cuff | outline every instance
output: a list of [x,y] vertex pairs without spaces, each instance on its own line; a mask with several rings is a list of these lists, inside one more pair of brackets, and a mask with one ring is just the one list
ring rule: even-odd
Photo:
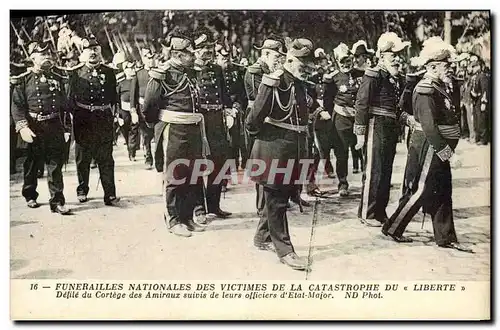
[[357,135],[365,135],[366,131],[366,127],[365,125],[361,125],[355,124],[353,130],[354,134]]
[[24,119],[25,120],[21,120],[17,122],[16,121],[15,129],[17,134],[21,129],[22,129],[26,127],[28,127],[28,121]]
[[443,162],[449,160],[452,156],[454,153],[450,146],[448,145],[446,145],[446,147],[436,153],[436,154]]

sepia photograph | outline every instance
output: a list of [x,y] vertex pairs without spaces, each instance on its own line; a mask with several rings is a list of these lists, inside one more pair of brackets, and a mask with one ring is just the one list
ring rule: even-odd
[[[240,320],[299,319],[405,319],[491,320],[491,187],[492,102],[491,15],[490,10],[154,10],[10,10],[10,234],[11,320],[53,319],[236,319]],[[421,312],[403,305],[407,299],[421,304]],[[369,310],[364,315],[353,314],[352,308]],[[399,312],[387,310],[392,304]]]

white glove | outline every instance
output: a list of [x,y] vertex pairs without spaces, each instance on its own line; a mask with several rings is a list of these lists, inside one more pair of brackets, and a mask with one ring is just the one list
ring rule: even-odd
[[118,118],[118,122],[119,126],[123,126],[124,124],[124,120],[122,118]]
[[414,116],[409,115],[407,118],[407,122],[408,126],[412,129],[415,127],[416,121],[414,117]]
[[70,138],[71,134],[72,133],[66,132],[64,134],[64,138],[65,142],[68,142]]
[[484,104],[481,104],[481,108],[480,108],[483,113],[486,109],[486,104],[482,103]]
[[357,139],[357,144],[356,142],[355,149],[358,150],[359,150],[364,146],[365,142],[365,136],[363,135],[356,135]]
[[462,165],[462,163],[460,159],[455,152],[449,159],[451,169],[452,168],[460,168]]
[[27,142],[28,143],[33,143],[33,137],[37,137],[29,127],[23,127],[19,132],[23,141]]
[[319,113],[320,115],[321,120],[330,120],[332,118],[330,114],[326,111],[325,112],[324,110]]
[[233,127],[234,123],[234,117],[232,116],[227,115],[226,118],[226,125],[228,129],[231,129]]
[[137,124],[139,120],[138,114],[135,112],[131,112],[131,120],[132,124]]

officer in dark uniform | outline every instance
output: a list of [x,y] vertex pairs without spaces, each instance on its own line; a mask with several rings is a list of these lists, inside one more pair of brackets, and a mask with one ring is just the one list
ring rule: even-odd
[[122,133],[125,138],[127,145],[129,160],[136,161],[136,152],[139,148],[139,117],[137,113],[138,103],[135,102],[139,100],[137,96],[132,97],[132,93],[138,93],[138,89],[132,87],[136,82],[135,78],[136,76],[133,62],[127,61],[121,65],[123,65],[123,79],[117,80],[117,93],[120,100],[119,116],[123,120],[123,124],[121,127]]
[[37,165],[43,162],[47,167],[47,180],[51,197],[49,202],[51,211],[64,215],[70,213],[69,209],[65,207],[65,198],[63,192],[64,186],[63,182],[62,167],[64,160],[64,141],[69,138],[69,133],[65,132],[63,120],[68,107],[65,91],[65,83],[63,74],[53,67],[53,63],[48,45],[44,45],[34,42],[29,45],[29,54],[34,66],[30,70],[12,79],[13,89],[11,111],[15,126],[21,137],[28,144],[27,157],[24,164],[24,180],[22,193],[27,202],[27,206],[31,208],[40,207],[37,202],[38,194],[36,190],[37,186]]
[[[252,179],[264,187],[265,201],[264,213],[260,221],[254,242],[259,249],[275,251],[281,262],[297,270],[303,270],[308,269],[307,260],[297,256],[290,240],[286,211],[289,198],[295,195],[297,187],[295,183],[303,169],[300,168],[299,160],[308,157],[304,154],[307,149],[307,126],[309,114],[307,103],[307,93],[305,84],[306,72],[305,67],[312,62],[313,46],[312,42],[306,39],[297,39],[292,41],[288,40],[286,61],[282,69],[268,75],[264,75],[253,106],[250,110],[246,122],[248,131],[256,137],[252,150],[250,159],[262,160],[267,166],[261,175],[252,175]],[[286,174],[277,174],[273,176],[271,167],[277,164],[272,160],[278,160],[278,168],[286,168],[289,161],[294,161],[294,166],[288,182]]]
[[116,194],[114,173],[113,144],[113,121],[114,117],[113,110],[118,103],[116,79],[113,69],[101,63],[101,48],[94,38],[84,40],[83,44],[82,63],[69,70],[69,94],[74,114],[74,126],[76,162],[78,179],[77,196],[80,203],[88,201],[90,164],[92,158],[95,159],[99,168],[100,178],[104,192],[104,205],[113,206],[120,202]]
[[358,215],[362,223],[371,226],[380,227],[387,219],[386,209],[389,199],[393,165],[400,128],[398,117],[397,106],[402,87],[399,83],[398,76],[399,61],[398,54],[410,44],[404,43],[393,31],[381,35],[377,43],[380,59],[377,67],[367,69],[363,77],[358,92],[355,107],[356,111],[355,118],[354,132],[357,136],[356,148],[359,149],[365,146],[364,152],[365,158],[365,167],[363,175],[362,195]]
[[214,163],[214,169],[208,176],[206,196],[207,200],[207,213],[214,214],[218,217],[225,218],[231,215],[232,213],[221,210],[220,204],[223,182],[215,182],[224,164],[231,156],[231,152],[228,137],[228,127],[225,114],[230,115],[233,104],[225,83],[222,68],[213,63],[214,55],[214,43],[211,39],[211,33],[205,29],[201,29],[197,32],[196,39],[194,41],[196,53],[195,68],[197,72],[197,83],[200,90],[199,99],[201,112],[204,117],[207,138],[210,148],[210,155],[208,158]]
[[[150,78],[148,73],[154,65],[154,53],[149,49],[141,49],[141,58],[143,67],[138,70],[132,88],[134,89],[131,93],[131,103],[136,104],[138,103],[139,111],[139,125],[142,136],[143,145],[145,150],[145,163],[147,169],[152,169],[153,165],[153,157],[151,149],[151,143],[154,137],[154,130],[146,125],[144,118],[142,115],[142,110],[144,102],[144,96],[147,84]],[[134,90],[138,88],[138,92]],[[138,100],[134,99],[138,96]]]
[[226,121],[229,131],[230,145],[232,150],[231,155],[235,160],[236,164],[236,168],[240,168],[240,154],[241,156],[241,168],[244,169],[247,161],[248,154],[244,139],[244,111],[248,103],[243,83],[244,67],[231,62],[231,53],[223,45],[219,44],[215,46],[216,54],[216,64],[222,67],[225,89],[231,100],[232,106],[226,117]]
[[[11,175],[16,173],[17,147],[18,138],[18,134],[15,127],[15,122],[12,116],[12,112],[9,110],[10,124],[10,173]],[[10,69],[10,77],[11,75],[10,82],[10,106],[12,103],[12,95],[15,84],[19,81],[14,77],[26,72],[27,68],[24,64],[20,63],[11,62]],[[42,162],[42,170],[44,165]]]
[[331,68],[329,64],[324,51],[321,47],[314,51],[315,58],[317,62],[316,69],[308,80],[308,93],[318,106],[309,116],[309,134],[311,138],[309,142],[309,152],[314,158],[314,163],[308,175],[308,183],[306,189],[307,194],[311,196],[321,196],[322,194],[316,182],[316,175],[319,168],[320,160],[325,162],[324,168],[330,177],[334,177],[332,164],[330,158],[330,153],[332,146],[332,126],[331,115],[324,109],[324,99],[326,88],[326,84],[324,77],[330,73]]
[[489,104],[489,77],[485,72],[485,68],[484,64],[480,58],[475,55],[471,58],[474,73],[475,75],[471,88],[471,97],[474,120],[475,142],[479,145],[487,145],[489,141],[489,119],[490,115]]
[[415,119],[415,130],[412,135],[411,145],[415,152],[410,153],[406,171],[411,178],[410,187],[403,196],[396,211],[384,225],[381,231],[386,235],[390,235],[396,242],[412,242],[410,238],[403,236],[404,231],[408,224],[421,207],[425,213],[431,214],[435,239],[437,246],[468,252],[473,251],[458,244],[453,221],[452,198],[452,180],[450,167],[457,167],[461,165],[454,151],[460,137],[460,129],[452,98],[447,86],[450,81],[450,61],[454,50],[452,46],[440,40],[425,45],[419,57],[424,59],[427,71],[422,79],[417,85],[413,94],[413,107]]
[[[263,74],[268,74],[280,68],[285,55],[284,50],[284,40],[278,36],[270,35],[263,43],[261,47],[257,46],[253,46],[257,49],[261,51],[261,55],[258,60],[247,68],[244,78],[244,85],[248,101],[248,105],[245,116],[248,116],[248,114],[252,108],[257,95]],[[256,183],[256,202],[257,214],[261,217],[265,202],[264,197],[263,187]],[[249,153],[251,152],[255,138],[245,128],[247,149]]]
[[194,61],[192,36],[178,29],[173,31],[170,41],[170,59],[157,68],[153,68],[149,71],[150,79],[145,90],[144,99],[143,114],[148,127],[154,127],[155,133],[155,164],[157,171],[163,172],[163,189],[165,206],[164,217],[170,232],[181,237],[190,237],[192,232],[199,232],[205,229],[193,221],[194,208],[199,202],[203,182],[192,178],[194,162],[207,156],[211,152],[206,138],[204,118],[200,111],[198,88],[196,84],[196,75],[193,69]]
[[336,168],[337,176],[339,181],[338,186],[339,194],[342,198],[349,195],[349,185],[347,180],[348,170],[349,147],[356,145],[356,137],[353,132],[355,111],[354,106],[361,78],[363,73],[358,70],[353,70],[352,56],[347,45],[342,43],[334,49],[334,56],[339,69],[324,77],[327,82],[324,101],[325,101],[325,109],[330,113],[333,118],[333,126],[332,131],[334,132],[332,141],[334,145],[334,150],[336,158]]

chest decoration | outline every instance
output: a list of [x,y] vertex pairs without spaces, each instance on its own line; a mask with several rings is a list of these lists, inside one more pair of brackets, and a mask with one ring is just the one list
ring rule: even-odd
[[450,110],[451,108],[451,104],[449,100],[447,99],[445,99],[444,102],[447,109]]
[[343,93],[347,92],[347,87],[346,85],[342,85],[339,87],[339,91]]

